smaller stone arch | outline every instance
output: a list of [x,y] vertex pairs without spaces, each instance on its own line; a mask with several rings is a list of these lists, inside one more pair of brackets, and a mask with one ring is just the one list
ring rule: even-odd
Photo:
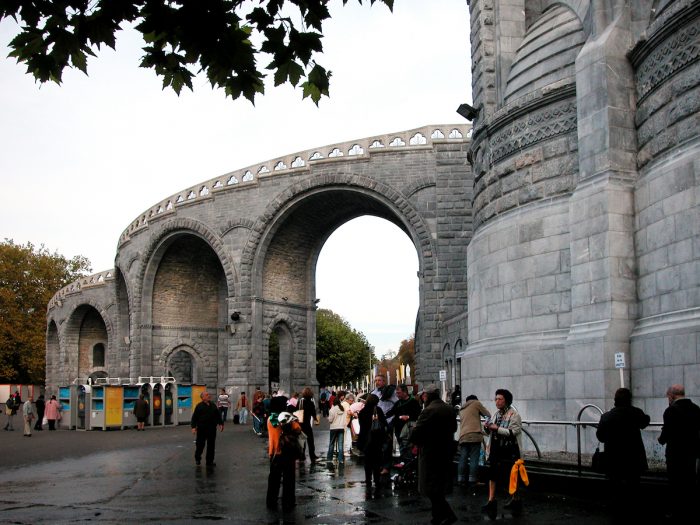
[[[306,377],[300,377],[303,373],[297,364],[298,352],[302,347],[301,343],[302,339],[300,328],[296,322],[288,316],[283,314],[279,314],[267,325],[264,331],[265,337],[264,346],[269,352],[270,344],[270,340],[273,332],[277,332],[279,339],[279,350],[278,363],[280,388],[288,392],[290,392],[300,386],[302,382],[306,382]],[[268,368],[270,365],[270,360],[272,356],[268,354]]]
[[193,341],[186,339],[179,339],[166,347],[161,353],[158,361],[162,371],[162,375],[168,375],[170,360],[176,355],[181,352],[188,355],[191,360],[190,364],[189,377],[180,377],[176,374],[174,375],[177,382],[183,383],[195,383],[202,379],[204,369],[209,368],[212,364],[199,345]]
[[109,369],[110,358],[116,350],[114,338],[115,330],[113,326],[111,317],[107,314],[107,308],[92,299],[81,297],[81,302],[73,307],[63,323],[59,323],[60,326],[58,336],[60,350],[59,355],[63,358],[59,366],[61,370],[59,381],[71,381],[86,371],[91,369],[92,347],[90,347],[86,360],[81,364],[79,347],[82,322],[88,310],[93,309],[100,318],[106,332],[105,351],[105,368]]
[[442,354],[441,366],[443,367],[447,374],[446,388],[451,390],[454,386],[455,382],[454,367],[454,353],[448,341],[443,347]]
[[289,316],[285,314],[278,314],[267,324],[263,331],[265,338],[264,342],[265,344],[269,343],[269,339],[270,335],[277,325],[284,324],[289,328],[292,334],[294,342],[297,346],[301,341],[301,330],[297,323]]
[[230,219],[225,225],[221,227],[219,231],[221,236],[225,236],[229,232],[235,229],[239,228],[251,230],[255,227],[255,222],[249,219],[244,218]]
[[436,177],[422,177],[421,179],[410,185],[402,189],[402,192],[408,200],[414,195],[423,189],[436,186]]

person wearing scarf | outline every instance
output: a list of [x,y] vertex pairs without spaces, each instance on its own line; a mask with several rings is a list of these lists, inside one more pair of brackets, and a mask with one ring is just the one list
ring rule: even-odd
[[268,509],[277,510],[280,485],[282,483],[282,506],[285,511],[291,510],[295,505],[295,476],[296,456],[293,451],[286,447],[282,438],[284,430],[283,425],[291,425],[290,432],[297,435],[301,432],[301,426],[289,413],[285,412],[288,399],[283,395],[279,395],[272,398],[270,405],[270,413],[267,421],[268,441],[268,452],[270,460],[270,467],[266,499],[266,505]]
[[[509,486],[511,470],[515,462],[520,459],[520,444],[522,429],[522,421],[520,415],[512,406],[513,396],[511,392],[505,389],[497,389],[495,395],[496,411],[485,425],[485,432],[490,436],[488,451],[489,498],[487,504],[483,506],[483,510],[487,513],[490,519],[495,519],[497,512],[496,490],[499,486],[503,488]],[[522,502],[517,490],[504,508],[510,508],[514,515],[520,514],[522,510]]]

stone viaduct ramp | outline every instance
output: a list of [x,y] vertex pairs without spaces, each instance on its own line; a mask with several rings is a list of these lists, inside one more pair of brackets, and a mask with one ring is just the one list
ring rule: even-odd
[[469,127],[464,125],[435,125],[327,146],[273,159],[195,185],[152,206],[129,225],[120,238],[113,270],[83,279],[58,292],[48,306],[47,384],[56,385],[91,376],[127,377],[173,375],[179,380],[247,391],[268,383],[269,339],[276,332],[280,343],[280,382],[285,391],[317,384],[315,352],[315,268],[325,240],[343,223],[366,214],[390,220],[409,236],[417,251],[419,263],[419,308],[416,321],[418,381],[434,380],[442,362],[439,319],[466,311],[466,249],[471,233],[471,179],[467,159]]

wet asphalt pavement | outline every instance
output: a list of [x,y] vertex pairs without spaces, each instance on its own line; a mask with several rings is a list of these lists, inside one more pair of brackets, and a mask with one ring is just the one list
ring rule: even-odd
[[[370,497],[365,495],[363,466],[349,457],[343,470],[320,463],[299,465],[297,475],[297,505],[291,512],[269,511],[265,506],[268,465],[266,442],[251,431],[253,427],[229,424],[217,438],[216,467],[195,467],[193,437],[188,426],[148,428],[143,433],[132,430],[35,432],[31,438],[22,437],[21,427],[13,432],[0,431],[0,488],[0,523],[26,524],[91,522],[108,523],[143,522],[192,523],[220,521],[244,524],[300,523],[317,524],[426,524],[430,522],[430,506],[428,500],[417,495],[415,488],[387,489],[380,496]],[[540,491],[533,482],[525,495],[524,514],[517,519],[500,509],[497,521],[524,524],[550,524],[558,523],[594,525],[612,523],[598,498],[581,499]],[[479,487],[476,494],[457,486],[448,499],[462,523],[491,522],[480,510],[486,499],[486,487]],[[324,458],[328,442],[327,423],[315,428],[317,453]]]

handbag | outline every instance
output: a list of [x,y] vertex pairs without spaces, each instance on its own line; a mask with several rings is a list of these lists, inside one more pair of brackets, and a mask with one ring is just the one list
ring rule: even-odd
[[303,422],[304,418],[304,410],[303,408],[293,412],[293,416],[296,417],[299,422]]
[[496,433],[492,435],[491,453],[495,453],[489,455],[489,460],[492,460],[491,456],[494,455],[494,460],[498,462],[506,462],[512,465],[516,460],[520,458],[520,451],[518,443],[515,437],[511,436],[504,436]]
[[375,407],[374,413],[372,417],[372,423],[370,429],[372,433],[378,432],[382,432],[385,430],[382,422],[378,417],[378,416],[377,412]]
[[607,458],[604,450],[600,451],[600,445],[596,448],[592,458],[591,467],[594,472],[601,473],[605,473],[607,470]]

